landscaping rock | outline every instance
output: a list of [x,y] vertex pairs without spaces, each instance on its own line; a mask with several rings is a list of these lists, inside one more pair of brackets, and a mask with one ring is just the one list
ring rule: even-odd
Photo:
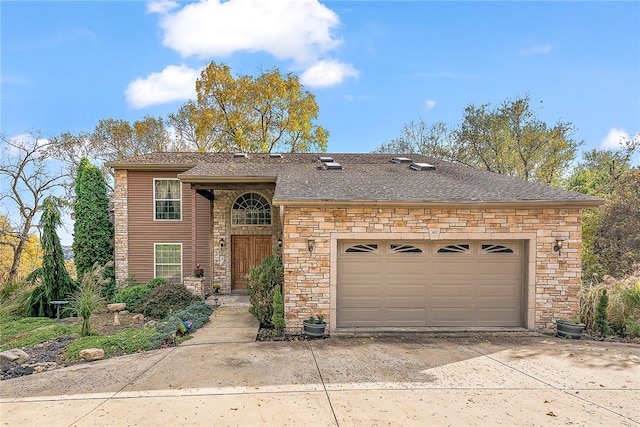
[[93,361],[100,360],[104,359],[105,355],[104,351],[103,349],[95,348],[91,348],[89,349],[84,349],[79,352],[80,356],[83,360],[88,361]]
[[14,349],[10,349],[0,353],[0,364],[10,363],[15,364],[21,364],[25,362],[29,359],[30,355],[21,349],[15,348]]
[[136,314],[131,317],[131,320],[134,321],[143,321],[144,319],[144,315],[140,313],[141,314]]

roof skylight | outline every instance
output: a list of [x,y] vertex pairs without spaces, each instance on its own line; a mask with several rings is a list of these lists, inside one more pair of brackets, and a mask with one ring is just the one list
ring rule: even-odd
[[342,165],[340,163],[336,162],[324,162],[324,165],[325,169],[330,170],[340,170],[342,169]]
[[427,163],[412,163],[409,167],[413,170],[435,170],[435,166]]
[[405,157],[394,157],[391,161],[391,162],[396,163],[410,163],[413,161],[409,158]]

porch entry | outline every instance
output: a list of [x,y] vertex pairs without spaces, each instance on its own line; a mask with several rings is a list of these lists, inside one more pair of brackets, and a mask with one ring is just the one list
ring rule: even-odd
[[249,269],[256,266],[266,257],[272,254],[272,235],[232,235],[232,291],[246,291],[245,276],[249,273]]

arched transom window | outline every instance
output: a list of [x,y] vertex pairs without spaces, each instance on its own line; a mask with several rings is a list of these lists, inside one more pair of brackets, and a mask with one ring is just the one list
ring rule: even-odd
[[231,218],[233,225],[271,225],[271,207],[266,198],[259,194],[255,193],[245,193],[236,199],[232,207]]

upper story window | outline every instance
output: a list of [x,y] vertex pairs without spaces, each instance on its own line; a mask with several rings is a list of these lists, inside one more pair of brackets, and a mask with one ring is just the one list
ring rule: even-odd
[[232,206],[231,219],[233,225],[271,225],[271,207],[266,198],[259,194],[255,193],[245,193],[236,199]]
[[182,186],[180,181],[176,179],[154,179],[154,216],[155,220],[181,220],[181,212]]

